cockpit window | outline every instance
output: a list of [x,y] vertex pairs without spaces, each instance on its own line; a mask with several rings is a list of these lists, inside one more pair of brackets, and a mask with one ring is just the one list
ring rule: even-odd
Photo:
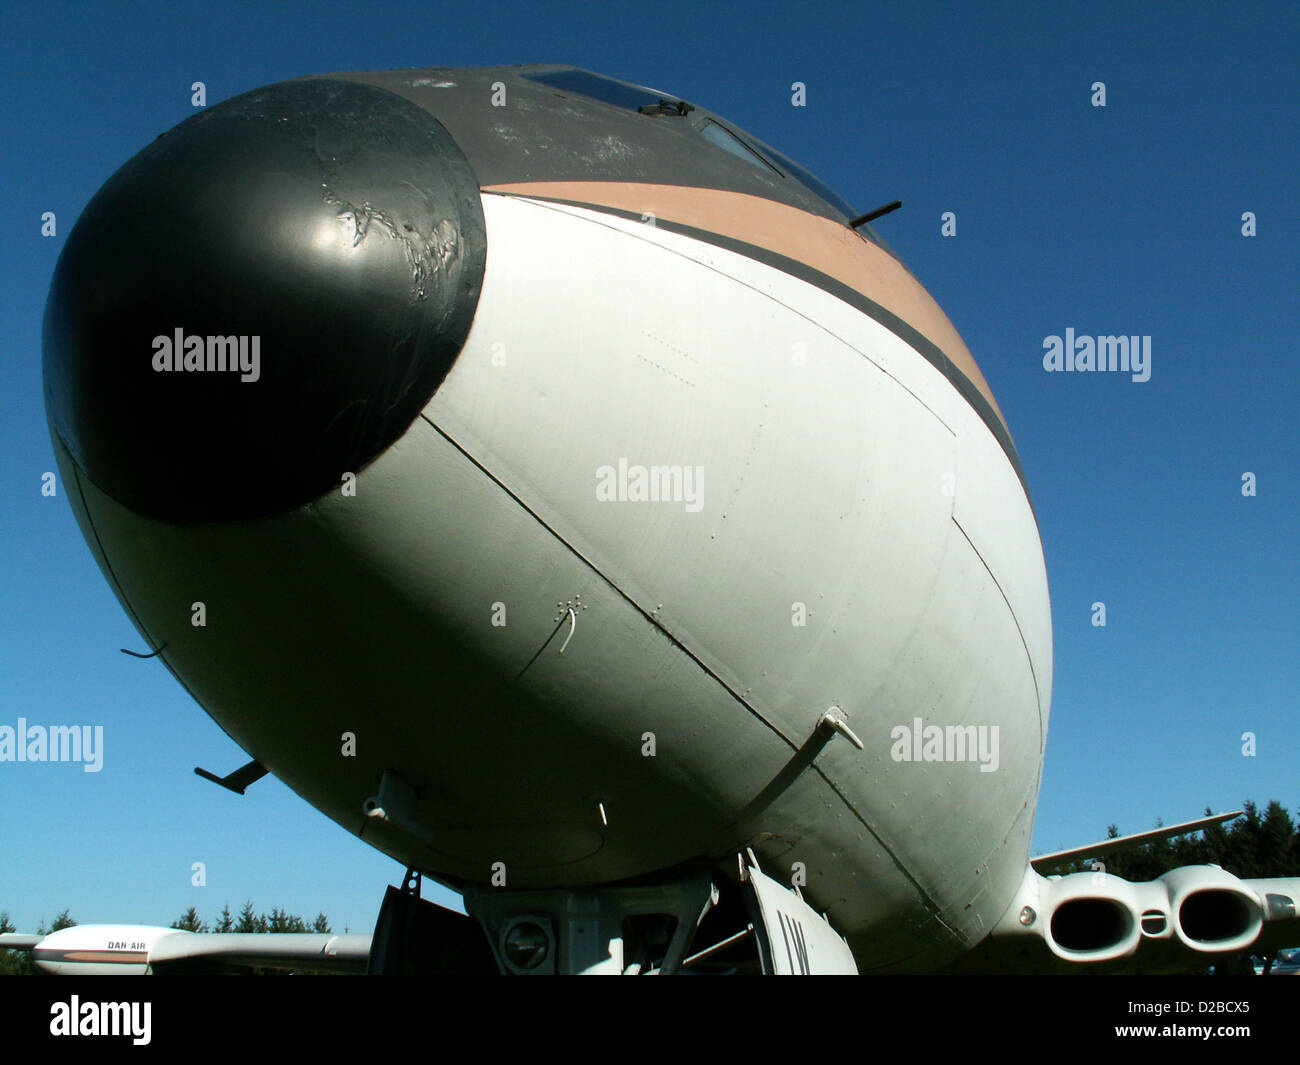
[[[827,185],[784,155],[764,146],[762,153],[748,145],[729,130],[678,97],[577,69],[563,69],[553,72],[522,75],[527,79],[562,91],[584,96],[624,109],[648,115],[682,117],[694,112],[704,120],[693,125],[694,131],[714,145],[760,168],[800,184],[851,219],[858,213]],[[864,226],[858,231],[871,240],[881,243],[871,227]]]
[[850,218],[857,218],[857,212],[835,192],[812,174],[779,152],[770,149],[771,154],[778,165],[784,168],[790,176],[804,185],[824,200],[841,211]]
[[712,120],[706,120],[697,130],[705,140],[752,164],[779,176],[779,172],[728,130]]
[[[625,109],[636,111],[646,108],[658,113],[660,104],[679,105],[685,103],[675,97],[653,90],[578,70],[562,70],[550,73],[524,75],[527,79],[561,90],[579,94]],[[686,113],[673,106],[667,106],[662,113],[673,114]]]

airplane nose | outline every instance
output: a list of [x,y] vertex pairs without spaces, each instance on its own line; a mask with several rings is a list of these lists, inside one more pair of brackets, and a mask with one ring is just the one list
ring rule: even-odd
[[486,234],[477,178],[447,129],[421,107],[384,89],[333,78],[280,83],[239,96],[187,119],[127,162],[96,194],[69,235],[54,273],[42,331],[46,404],[51,426],[86,477],[138,513],[170,521],[227,521],[274,513],[315,498],[373,459],[405,432],[443,380],[463,345],[474,317],[486,259]]

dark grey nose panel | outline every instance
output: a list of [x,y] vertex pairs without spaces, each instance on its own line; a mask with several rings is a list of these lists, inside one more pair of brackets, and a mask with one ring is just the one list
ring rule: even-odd
[[172,521],[233,520],[280,511],[317,497],[377,456],[406,430],[442,382],[464,343],[476,310],[486,255],[486,234],[477,180],[462,151],[440,123],[416,105],[383,89],[335,79],[279,83],[232,99],[189,118],[130,160],[97,192],[71,233],[53,275],[43,335],[46,405],[51,424],[83,471],[102,489],[137,512]]

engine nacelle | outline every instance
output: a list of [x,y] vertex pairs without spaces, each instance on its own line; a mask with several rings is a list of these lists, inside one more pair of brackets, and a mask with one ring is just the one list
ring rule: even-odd
[[1040,932],[1053,954],[1066,961],[1108,961],[1128,956],[1136,950],[1141,938],[1141,918],[1143,903],[1139,896],[1138,886],[1103,872],[1088,872],[1045,880],[1039,894],[1041,913]]
[[[1153,881],[1134,883],[1100,871],[1045,877],[1028,868],[1020,890],[992,933],[997,939],[1039,937],[1056,958],[1069,962],[1099,963],[1120,960],[1135,954],[1144,941],[1164,941],[1204,955],[1242,951],[1255,942],[1269,913],[1265,901],[1252,885],[1215,866],[1191,866],[1178,868]],[[1280,917],[1286,907],[1278,905]]]
[[1165,884],[1175,934],[1186,947],[1201,952],[1215,953],[1239,951],[1254,943],[1261,929],[1265,915],[1264,904],[1257,892],[1236,877],[1215,866],[1195,866],[1176,869],[1162,876],[1158,882]]

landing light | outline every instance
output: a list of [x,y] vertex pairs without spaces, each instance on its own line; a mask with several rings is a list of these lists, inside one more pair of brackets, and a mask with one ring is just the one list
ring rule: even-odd
[[503,937],[503,950],[510,963],[518,969],[529,970],[536,968],[544,962],[549,952],[550,938],[545,929],[533,921],[521,921],[508,928]]

